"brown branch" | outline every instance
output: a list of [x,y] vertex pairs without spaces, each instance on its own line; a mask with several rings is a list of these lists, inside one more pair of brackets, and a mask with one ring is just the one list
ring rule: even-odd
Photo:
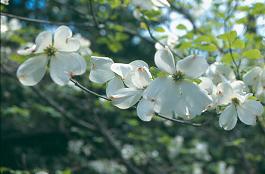
[[0,14],[1,16],[5,16],[14,18],[25,21],[37,23],[49,24],[54,25],[73,25],[83,27],[93,27],[95,26],[90,24],[92,23],[73,23],[65,22],[53,21],[38,19],[30,18],[16,15],[2,12]]
[[98,22],[97,21],[95,13],[94,14],[93,2],[92,1],[94,0],[89,0],[89,6],[91,15],[94,22],[95,27],[98,29],[100,28],[100,26]]
[[91,94],[95,96],[106,100],[111,101],[110,99],[105,96],[99,94],[93,91],[88,89],[89,88],[84,87],[84,86],[74,79],[70,79],[70,81],[74,83],[74,85],[78,87],[85,92]]
[[151,39],[156,43],[156,42],[163,46],[163,47],[167,47],[173,54],[174,55],[179,58],[182,59],[183,59],[183,57],[174,52],[172,49],[165,44],[164,44],[161,42],[155,37],[154,36],[149,25],[147,19],[146,21],[145,17],[143,17],[144,22],[147,28],[147,30],[149,34]]

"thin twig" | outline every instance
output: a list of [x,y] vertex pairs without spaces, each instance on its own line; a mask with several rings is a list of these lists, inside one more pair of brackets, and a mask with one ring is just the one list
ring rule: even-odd
[[89,0],[89,4],[90,12],[92,16],[92,18],[94,22],[95,27],[99,29],[100,27],[99,28],[99,23],[97,21],[96,16],[94,12],[93,6],[93,2],[92,1],[94,0]]
[[14,18],[19,19],[25,21],[37,23],[49,24],[54,25],[72,25],[86,27],[93,27],[95,26],[90,24],[92,23],[73,23],[65,22],[53,21],[47,20],[37,19],[25,17],[12,14],[1,12],[1,16],[5,16]]
[[196,127],[200,127],[203,125],[199,123],[193,123],[188,121],[182,120],[171,118],[156,114],[156,116],[170,121],[179,123],[184,125],[188,125]]
[[99,94],[91,90],[90,90],[82,85],[77,81],[74,79],[70,79],[70,81],[74,83],[74,85],[78,87],[84,91],[85,92],[91,94],[95,96],[106,100],[111,101],[110,99],[105,96]]
[[181,59],[183,58],[183,57],[174,52],[172,49],[165,44],[164,44],[161,42],[155,37],[154,36],[149,25],[147,19],[146,21],[145,17],[143,17],[144,22],[147,28],[147,30],[152,40],[153,40],[161,45],[161,46],[166,47],[177,57]]

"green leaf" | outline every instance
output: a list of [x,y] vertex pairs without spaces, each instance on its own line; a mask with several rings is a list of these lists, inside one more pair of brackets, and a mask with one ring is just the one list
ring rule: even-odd
[[228,53],[224,55],[221,60],[222,60],[224,63],[229,64],[233,61],[233,57],[235,61],[236,60],[239,58],[239,54],[237,53],[232,53],[232,55],[229,53]]
[[202,44],[195,46],[199,49],[210,52],[213,52],[217,50],[217,47],[213,44]]
[[246,17],[242,17],[244,18],[241,18],[237,20],[236,21],[237,24],[246,24],[248,22],[248,18]]
[[184,50],[190,48],[192,46],[192,42],[182,42],[179,48],[179,49]]
[[182,30],[186,30],[187,29],[185,25],[181,24],[179,24],[179,26],[178,24],[176,28]]
[[162,27],[156,27],[155,30],[157,32],[165,32],[165,29]]
[[211,42],[211,38],[210,38],[207,36],[199,36],[198,38],[193,41],[196,42]]
[[231,48],[238,49],[243,49],[245,47],[245,43],[241,40],[239,39],[237,39],[231,44]]
[[222,39],[223,41],[231,43],[235,40],[237,36],[237,32],[235,31],[231,31],[226,33],[225,33],[218,36],[218,38]]
[[249,8],[251,7],[247,6],[241,6],[237,7],[237,10],[240,11],[249,11]]
[[140,28],[147,30],[148,26],[147,28],[147,25],[143,22],[140,23]]
[[257,59],[261,58],[261,54],[259,50],[257,49],[251,49],[253,50],[248,50],[243,52],[242,55],[244,57],[250,59]]

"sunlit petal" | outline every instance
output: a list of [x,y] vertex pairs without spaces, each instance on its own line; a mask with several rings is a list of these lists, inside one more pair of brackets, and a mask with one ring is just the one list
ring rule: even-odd
[[30,86],[36,85],[43,77],[46,71],[46,67],[48,62],[48,59],[44,56],[37,56],[27,60],[22,64],[19,67],[17,71],[17,76],[19,80],[23,85]]

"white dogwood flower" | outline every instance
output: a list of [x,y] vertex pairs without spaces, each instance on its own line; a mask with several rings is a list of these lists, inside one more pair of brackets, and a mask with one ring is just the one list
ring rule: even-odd
[[254,67],[244,75],[243,79],[244,81],[247,85],[252,87],[254,91],[256,96],[260,98],[260,99],[265,101],[265,68],[258,67]]
[[117,76],[111,69],[111,66],[115,64],[113,60],[107,57],[103,57],[93,56],[91,58],[91,64],[89,78],[92,82],[102,84],[107,83],[106,93],[107,97],[111,97],[109,96],[115,91],[119,89],[124,87],[123,81],[121,79],[125,77],[121,74]]
[[50,75],[53,81],[59,85],[63,85],[67,84],[72,76],[84,74],[86,70],[86,63],[84,59],[76,52],[79,48],[80,44],[79,44],[78,40],[72,38],[72,31],[68,27],[64,26],[59,26],[56,30],[54,34],[50,32],[46,31],[40,33],[37,37],[35,41],[35,45],[29,49],[19,52],[25,55],[35,54],[35,56],[27,60],[21,65],[19,67],[17,71],[17,76],[20,81],[23,85],[30,86],[36,85],[43,77],[46,71],[47,65],[50,60]]
[[212,64],[211,64],[207,70],[206,72],[206,76],[212,79],[212,81],[216,84],[220,83],[224,81],[234,81],[236,78],[234,73],[232,69],[228,66],[220,62],[216,62]]
[[[128,87],[122,88],[112,93],[111,98],[114,105],[122,109],[126,109],[131,107],[134,105],[141,99],[144,89],[148,86],[152,79],[151,73],[149,71],[148,66],[145,62],[140,60],[136,60],[127,65],[131,66],[131,70],[124,79],[125,85]],[[122,69],[117,67],[113,65],[112,68],[116,73],[126,72],[127,71],[122,71]],[[140,107],[139,105],[138,103],[138,107]]]
[[157,50],[155,57],[155,64],[160,70],[165,72],[170,75],[166,77],[161,77],[156,79],[148,86],[143,95],[143,98],[149,102],[145,104],[149,106],[154,106],[153,111],[161,115],[170,116],[182,116],[189,119],[201,114],[211,102],[211,99],[207,96],[206,92],[201,89],[195,84],[189,80],[186,79],[186,77],[191,78],[197,78],[203,74],[208,67],[208,63],[204,58],[196,56],[190,56],[185,58],[181,60],[176,63],[172,54],[167,48]]
[[222,95],[219,99],[219,105],[228,105],[221,114],[219,118],[219,123],[220,127],[222,127],[226,130],[230,130],[234,128],[237,122],[238,118],[244,123],[247,125],[255,125],[256,123],[256,117],[262,115],[263,111],[263,107],[261,103],[257,101],[249,99],[248,98],[253,94],[248,94],[242,93],[242,86],[239,84],[233,87],[231,84],[225,82],[218,85],[217,89],[218,87],[220,92],[221,90]]

